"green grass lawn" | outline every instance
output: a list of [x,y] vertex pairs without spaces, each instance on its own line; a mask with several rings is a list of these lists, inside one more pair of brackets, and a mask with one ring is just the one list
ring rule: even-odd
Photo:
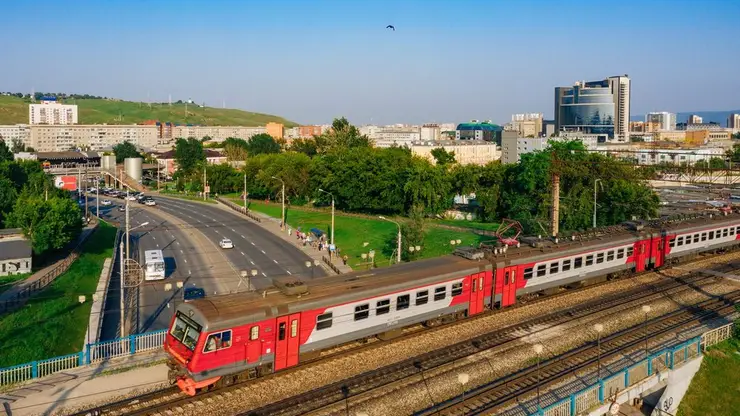
[[[49,286],[30,300],[25,306],[18,310],[0,317],[0,368],[77,352],[81,351],[85,342],[84,338],[88,324],[92,301],[92,295],[96,289],[105,258],[112,256],[112,246],[116,231],[114,227],[101,221],[99,228],[84,244],[81,255],[64,274],[60,276]],[[83,305],[78,302],[78,295],[84,295],[88,298]]]
[[31,273],[22,273],[24,274],[19,274],[3,276],[0,276],[0,294],[7,290],[11,288],[15,282],[22,280],[33,274]]
[[[387,266],[391,255],[396,245],[397,228],[395,224],[378,219],[362,218],[337,214],[335,218],[335,242],[345,256],[345,253],[349,258],[348,264],[353,268],[361,267],[363,261],[361,257],[362,253],[367,253],[371,250],[375,250],[377,266]],[[451,253],[454,249],[450,244],[450,240],[461,239],[461,245],[475,245],[489,238],[468,232],[458,232],[436,227],[431,222],[426,227],[424,243],[421,258],[435,257]],[[318,228],[325,232],[330,234],[331,217],[330,213],[308,211],[297,207],[291,207],[286,210],[286,223],[294,229],[299,226],[306,233],[312,228]],[[250,204],[250,209],[277,218],[281,217],[281,206],[277,204],[267,204],[253,200]],[[230,198],[236,203],[242,203],[238,198]]]
[[[234,109],[228,109],[209,107],[201,108],[197,105],[187,105],[187,114],[185,104],[154,104],[150,107],[145,103],[125,101],[94,99],[83,99],[77,100],[67,99],[64,104],[74,104],[78,105],[80,124],[135,124],[150,120],[168,121],[178,123],[231,126],[263,126],[269,122],[283,123],[287,127],[292,127],[298,124],[277,116]],[[28,106],[30,102],[16,97],[0,96],[0,125],[28,123]]]
[[488,223],[476,221],[458,220],[433,220],[431,224],[437,224],[475,229],[480,230],[495,231],[499,228],[499,223]]
[[682,401],[678,410],[677,416],[736,416],[740,415],[740,339],[734,338],[712,347],[706,352],[701,368],[692,381],[688,391]]

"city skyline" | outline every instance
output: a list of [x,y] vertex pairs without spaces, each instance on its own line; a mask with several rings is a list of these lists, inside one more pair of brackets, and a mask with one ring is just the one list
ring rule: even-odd
[[[734,73],[740,58],[725,52],[739,48],[740,39],[733,35],[733,19],[740,11],[740,2],[706,1],[697,9],[688,1],[656,1],[646,4],[629,1],[605,8],[577,0],[554,3],[533,0],[514,3],[474,1],[378,1],[371,4],[331,1],[316,2],[280,1],[265,3],[221,0],[206,2],[81,1],[65,5],[43,0],[33,4],[3,4],[0,8],[8,22],[0,30],[7,39],[22,33],[25,40],[0,46],[0,53],[12,64],[0,67],[0,91],[57,91],[96,94],[136,101],[194,100],[212,107],[228,107],[279,115],[302,124],[321,124],[343,115],[356,124],[422,123],[490,119],[503,123],[514,113],[541,112],[549,119],[553,118],[552,88],[578,81],[628,74],[632,81],[632,115],[658,111],[677,112],[740,109],[740,80]],[[702,60],[713,51],[722,59]],[[392,23],[397,31],[384,29]],[[687,27],[704,28],[690,32]]]

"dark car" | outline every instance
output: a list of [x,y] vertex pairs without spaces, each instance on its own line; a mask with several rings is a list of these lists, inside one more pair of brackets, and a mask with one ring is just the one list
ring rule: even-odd
[[185,302],[189,301],[204,298],[205,296],[205,291],[201,288],[186,288],[183,295]]

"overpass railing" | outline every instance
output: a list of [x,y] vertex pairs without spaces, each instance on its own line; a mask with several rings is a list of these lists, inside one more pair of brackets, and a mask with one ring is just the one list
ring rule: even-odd
[[0,386],[11,385],[50,375],[55,373],[102,362],[117,358],[135,355],[140,353],[153,351],[162,348],[167,330],[159,330],[130,336],[113,340],[86,344],[80,352],[0,369]]

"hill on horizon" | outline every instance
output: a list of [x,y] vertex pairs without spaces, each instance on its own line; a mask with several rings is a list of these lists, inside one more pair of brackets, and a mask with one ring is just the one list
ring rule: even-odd
[[[182,124],[195,124],[215,126],[263,126],[269,122],[283,123],[287,127],[293,127],[299,124],[275,115],[251,112],[235,109],[228,109],[209,107],[201,107],[196,104],[188,104],[186,113],[186,104],[179,104],[155,103],[149,104],[129,101],[105,99],[66,99],[65,104],[78,104],[78,124],[138,124],[152,120]],[[23,124],[28,124],[28,106],[31,100],[10,96],[0,96],[0,125]]]

